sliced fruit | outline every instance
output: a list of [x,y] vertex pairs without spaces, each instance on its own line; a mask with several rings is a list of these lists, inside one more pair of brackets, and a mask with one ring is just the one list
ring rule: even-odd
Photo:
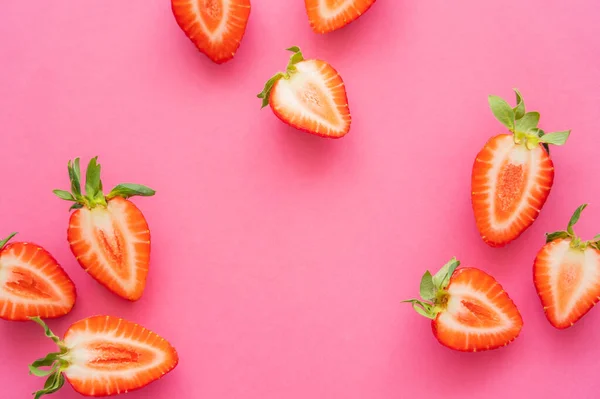
[[285,72],[279,72],[267,82],[262,92],[257,97],[262,99],[262,107],[269,105],[277,117],[285,123],[296,128],[319,136],[331,138],[340,138],[349,132],[351,120],[347,97],[343,81],[337,71],[329,64],[320,60],[305,60],[298,46],[286,49],[294,53],[291,58]]
[[53,393],[60,389],[66,379],[78,393],[88,396],[107,396],[130,392],[141,388],[159,379],[174,369],[178,363],[178,354],[169,342],[155,333],[135,323],[111,316],[94,316],[77,322],[70,326],[62,340],[52,333],[42,320],[38,318],[31,319],[43,327],[46,335],[57,344],[59,351],[37,360],[29,367],[32,375],[48,377],[44,389],[35,393],[35,399],[47,394]]
[[149,268],[150,254],[150,230],[142,213],[128,198],[134,196],[153,196],[155,191],[145,186],[127,183],[118,185],[106,197],[102,191],[102,183],[100,179],[100,167],[97,163],[97,158],[93,158],[89,163],[86,174],[86,195],[81,194],[79,159],[69,163],[68,167],[72,192],[57,190],[53,191],[58,197],[75,203],[70,209],[75,209],[71,216],[68,229],[68,240],[72,252],[81,266],[95,279],[117,295],[132,301],[138,300],[143,293]]
[[375,0],[305,0],[306,9],[311,27],[316,33],[327,33],[341,28],[354,21],[367,11],[375,2]]
[[549,154],[548,144],[561,145],[565,143],[571,131],[551,133],[547,134],[537,127],[539,112],[525,112],[525,106],[520,94],[517,90],[517,106],[513,109],[503,100],[498,97],[490,96],[490,106],[494,114],[512,133],[498,135],[491,138],[477,155],[472,169],[472,203],[476,224],[483,240],[491,246],[503,246],[520,236],[537,218],[550,193],[554,178],[554,167]]
[[251,9],[250,0],[171,0],[172,11],[179,26],[198,49],[216,63],[220,64],[232,59],[239,47],[245,32]]
[[600,235],[589,241],[583,241],[574,234],[573,227],[579,219],[581,213],[588,204],[584,204],[576,210],[568,225],[567,230],[547,234],[547,242],[537,254],[534,264],[534,283],[539,296],[547,318],[552,325],[559,329],[570,327],[590,311],[600,298]]
[[454,258],[433,276],[428,270],[422,277],[420,291],[422,300],[416,299],[408,300],[419,314],[432,320],[432,329],[434,335],[442,345],[455,350],[473,352],[495,349],[507,345],[517,337],[522,329],[523,321],[517,308],[499,283],[490,275],[476,268],[457,268],[461,263]]
[[0,242],[0,318],[7,320],[24,321],[35,316],[46,318],[55,318],[63,316],[70,312],[75,304],[76,296],[76,289],[70,278],[49,252],[36,244],[22,242],[6,243],[17,233],[14,233]]

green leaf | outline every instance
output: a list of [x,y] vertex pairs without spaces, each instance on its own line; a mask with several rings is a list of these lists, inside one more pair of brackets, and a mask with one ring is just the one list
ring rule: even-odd
[[[542,129],[535,127],[537,128],[530,129],[530,132],[537,135],[537,136],[541,138],[542,137],[546,134],[545,133]],[[546,143],[541,143],[545,150],[546,150],[547,154],[550,154],[550,149],[548,144]]]
[[435,297],[435,293],[434,286],[431,273],[427,271],[422,277],[420,285],[420,296],[425,300],[430,300]]
[[69,176],[71,183],[71,191],[76,198],[81,197],[81,191],[79,158],[77,158],[73,161],[68,161],[68,168]]
[[120,184],[113,188],[106,198],[109,199],[116,197],[120,197],[127,198],[134,196],[153,196],[156,191],[146,186],[136,184],[124,183]]
[[431,319],[435,319],[436,314],[432,310],[433,308],[431,304],[414,299],[402,301],[404,303],[411,303],[414,310],[419,314],[427,318]]
[[596,235],[593,239],[593,241],[600,241],[600,234]]
[[44,330],[45,335],[62,348],[64,345],[60,339],[60,338],[55,335],[46,324],[42,319],[36,316],[37,317],[30,317],[30,319],[42,327]]
[[302,53],[299,47],[295,46],[285,49],[294,53],[290,58],[287,68],[288,73],[295,70],[295,64],[300,63],[298,62],[304,61],[304,58]]
[[559,239],[569,238],[572,236],[566,231],[557,231],[555,232],[546,234],[546,243]]
[[72,205],[69,209],[69,211],[79,209],[83,207],[84,205],[80,203],[76,203]]
[[515,115],[515,119],[518,120],[522,118],[525,113],[525,105],[521,94],[517,88],[513,89],[515,91],[516,97],[517,106],[513,108],[513,110]]
[[436,290],[445,289],[452,275],[456,269],[460,264],[460,263],[454,256],[450,261],[445,264],[433,277],[432,279]]
[[515,127],[516,131],[523,132],[527,132],[531,129],[536,128],[540,118],[540,113],[533,111],[535,112],[528,112],[520,119],[516,121],[516,125]]
[[18,232],[14,232],[10,234],[9,235],[9,236],[4,239],[0,241],[0,251],[17,233]]
[[567,229],[568,233],[572,235],[574,234],[573,227],[579,220],[582,212],[587,206],[587,204],[583,204],[576,209],[571,218],[568,224],[568,228]]
[[516,131],[515,130],[515,113],[508,103],[500,97],[491,95],[488,97],[489,105],[495,117],[499,121],[505,126],[512,132]]
[[556,145],[561,145],[565,144],[570,134],[570,130],[568,131],[564,131],[558,132],[548,133],[544,135],[540,138],[540,141],[544,143]]
[[64,385],[65,379],[61,371],[57,371],[49,376],[45,383],[44,388],[34,393],[34,399],[39,399],[42,395],[52,394],[58,391]]
[[72,201],[77,201],[74,197],[70,192],[64,190],[60,190],[56,189],[57,190],[53,190],[53,193],[63,200]]
[[285,76],[283,72],[279,72],[267,81],[262,92],[257,95],[257,97],[262,99],[262,104],[261,109],[269,105],[270,93],[275,82]]
[[86,172],[86,183],[85,187],[86,191],[86,196],[92,201],[96,198],[97,194],[100,190],[100,180],[101,166],[97,162],[97,157],[93,157],[89,162]]
[[[55,372],[55,368],[46,369],[42,369],[37,367],[32,366],[34,365],[29,365],[29,368],[30,374],[39,377],[45,377]],[[51,366],[53,364],[51,364],[47,366]]]

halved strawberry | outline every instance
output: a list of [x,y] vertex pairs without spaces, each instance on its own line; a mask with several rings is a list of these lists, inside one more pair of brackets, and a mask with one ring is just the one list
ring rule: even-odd
[[536,219],[546,201],[552,186],[554,177],[554,167],[550,158],[548,144],[561,145],[565,143],[571,131],[545,133],[537,127],[540,116],[538,112],[525,112],[525,105],[519,92],[515,89],[517,97],[517,107],[511,108],[501,97],[489,96],[490,107],[496,118],[510,130],[512,134],[502,134],[492,137],[477,155],[472,169],[472,204],[477,227],[484,241],[491,246],[502,246],[515,239],[525,231]]
[[298,46],[286,49],[293,52],[285,72],[279,72],[267,82],[262,92],[256,96],[262,99],[262,109],[269,104],[276,116],[284,122],[298,129],[317,135],[330,138],[340,138],[349,132],[351,121],[347,97],[343,81],[335,69],[326,62],[319,60],[305,60]]
[[198,49],[216,63],[220,64],[232,59],[236,52],[244,35],[251,9],[250,0],[171,0],[172,6],[172,11],[179,26]]
[[134,196],[153,196],[155,191],[145,186],[127,183],[117,185],[106,197],[102,191],[100,175],[101,168],[95,156],[89,163],[86,174],[85,195],[81,193],[79,158],[68,164],[72,192],[61,190],[54,190],[55,194],[62,199],[75,203],[70,210],[75,209],[70,218],[68,230],[68,239],[71,250],[81,266],[95,279],[117,295],[132,301],[138,300],[142,295],[145,287],[150,257],[150,230],[142,213],[128,198]]
[[48,377],[44,388],[34,394],[36,399],[44,395],[54,393],[62,387],[66,379],[78,393],[87,396],[111,396],[139,389],[159,379],[174,369],[178,363],[178,354],[169,342],[155,333],[135,323],[111,316],[95,316],[78,321],[69,327],[62,340],[52,333],[46,324],[37,317],[31,319],[44,328],[46,336],[50,338],[57,344],[59,351],[37,360],[29,366],[30,374],[42,377]]
[[333,31],[343,27],[358,18],[363,14],[374,4],[376,0],[305,0],[306,9],[311,27],[316,33],[325,33]]
[[414,299],[403,302],[410,302],[418,313],[432,320],[432,329],[434,335],[442,345],[455,350],[474,352],[495,349],[509,344],[519,335],[523,322],[518,309],[499,283],[491,276],[477,268],[457,268],[461,263],[453,258],[433,276],[428,270],[421,279],[420,294],[423,300]]
[[575,211],[569,222],[567,230],[547,234],[546,244],[542,248],[537,255],[534,264],[534,283],[549,322],[558,329],[563,329],[571,326],[585,315],[600,299],[600,235],[589,241],[583,241],[574,234],[573,227],[579,219],[581,213],[588,204],[584,204]]
[[46,318],[55,318],[63,316],[70,312],[75,304],[76,296],[76,290],[73,282],[51,254],[41,247],[35,244],[23,242],[16,242],[6,245],[17,233],[12,233],[5,239],[0,241],[0,318],[8,320],[23,321],[35,316]]

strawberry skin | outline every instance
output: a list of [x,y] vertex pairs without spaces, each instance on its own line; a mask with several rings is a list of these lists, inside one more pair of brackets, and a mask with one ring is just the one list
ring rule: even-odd
[[520,93],[515,89],[517,96],[517,106],[513,109],[501,98],[494,96],[489,97],[490,106],[494,114],[511,132],[510,134],[499,134],[490,139],[476,156],[472,169],[471,190],[471,199],[476,225],[484,242],[493,247],[501,247],[516,239],[536,220],[550,193],[554,179],[554,166],[549,154],[548,144],[561,145],[565,143],[571,131],[546,133],[537,127],[539,112],[525,112],[525,106]]
[[277,74],[267,82],[263,91],[257,97],[263,99],[262,107],[269,105],[273,112],[281,121],[297,129],[319,136],[329,138],[340,138],[347,134],[350,129],[351,119],[345,87],[341,77],[332,66],[322,60],[305,60],[298,46],[287,49],[293,53],[285,73],[281,72]]
[[250,13],[251,7],[249,0],[171,0],[172,11],[178,25],[197,48],[215,63],[221,64],[232,59],[239,47],[245,32]]
[[79,158],[68,164],[72,192],[54,189],[55,194],[62,199],[74,202],[67,232],[67,237],[72,252],[80,265],[95,279],[114,293],[123,298],[133,301],[139,300],[143,293],[149,268],[151,243],[149,227],[142,213],[128,198],[135,196],[153,196],[155,191],[145,186],[127,183],[118,185],[110,191],[108,195],[104,195],[100,178],[100,167],[97,163],[97,158],[91,159],[86,172],[86,192],[84,196],[81,192]]
[[375,0],[305,0],[305,5],[311,28],[317,33],[326,33],[334,31],[341,28],[354,21],[367,11],[375,2]]
[[51,254],[41,247],[32,243],[16,242],[5,245],[16,233],[12,233],[7,239],[0,241],[0,318],[15,321],[24,321],[32,317],[55,318],[63,316],[70,312],[74,306],[76,298],[76,290],[73,282]]
[[454,350],[468,352],[475,352],[495,349],[509,344],[517,338],[523,326],[523,321],[518,309],[499,283],[490,275],[478,269],[468,267],[457,269],[460,263],[454,258],[433,276],[428,270],[422,277],[420,291],[422,299],[407,300],[419,314],[430,319],[433,333],[440,344]]
[[44,367],[53,367],[53,371],[49,376],[44,389],[37,392],[35,398],[55,392],[62,387],[65,379],[70,383],[75,391],[83,395],[97,397],[110,396],[138,390],[159,379],[174,369],[178,364],[178,354],[171,344],[155,333],[135,323],[112,316],[93,316],[77,322],[70,326],[62,340],[55,336],[39,318],[32,319],[44,328],[47,334],[60,348],[60,353],[51,353],[45,358],[37,360],[29,367],[33,374],[42,376],[49,375]]
[[577,222],[582,211],[588,204],[584,204],[576,210],[566,230],[553,233],[547,235],[547,242],[538,253],[534,262],[533,274],[535,287],[547,318],[551,325],[558,329],[564,329],[572,326],[593,308],[600,298],[600,235],[590,241],[583,241],[573,233],[573,225]]
[[135,301],[142,297],[149,268],[150,254],[150,231],[147,223],[141,211],[129,200],[120,197],[116,197],[107,201],[107,207],[83,208],[72,213],[68,229],[68,240],[72,252],[78,262],[93,278],[113,292],[126,299]]
[[554,167],[549,155],[541,144],[530,150],[523,145],[516,145],[512,135],[502,134],[491,138],[477,156],[472,169],[472,203],[476,224],[483,240],[491,246],[498,247],[504,245],[520,236],[537,218],[550,193],[554,178]]

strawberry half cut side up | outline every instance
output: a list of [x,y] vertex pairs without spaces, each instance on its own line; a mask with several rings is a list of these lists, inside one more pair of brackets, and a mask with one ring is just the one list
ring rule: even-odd
[[329,64],[320,60],[305,60],[300,49],[296,47],[291,47],[286,50],[293,52],[285,72],[280,72],[267,81],[262,92],[256,96],[262,100],[262,108],[269,105],[276,116],[285,123],[298,129],[320,136],[330,138],[341,138],[350,131],[351,118],[344,84],[338,72]]
[[362,15],[375,3],[375,0],[305,0],[305,5],[311,28],[317,33],[326,33],[334,31],[343,27],[359,18]]
[[71,192],[60,190],[53,190],[58,197],[74,203],[70,209],[75,211],[71,214],[68,230],[68,240],[72,252],[81,266],[95,279],[117,295],[132,301],[138,300],[143,294],[149,267],[150,255],[150,230],[142,213],[128,198],[135,196],[153,196],[155,191],[145,186],[128,183],[116,185],[106,196],[102,190],[102,182],[100,178],[101,169],[96,157],[90,160],[86,172],[85,194],[81,191],[79,158],[68,162],[68,171],[71,182]]
[[244,36],[251,9],[250,0],[172,0],[171,5],[174,16],[178,25],[197,48],[215,63],[221,64],[232,59],[237,51]]
[[577,208],[570,220],[566,230],[546,234],[546,243],[537,254],[534,264],[534,283],[539,296],[547,318],[551,325],[559,329],[570,327],[590,311],[600,298],[600,234],[595,236],[592,240],[584,241],[574,233],[573,227],[578,221],[582,212],[586,208],[587,203]]
[[567,141],[570,131],[547,133],[537,127],[541,115],[537,112],[527,112],[521,95],[516,88],[517,106],[512,109],[507,102],[496,96],[489,96],[489,102],[492,112],[499,121],[510,130],[511,134],[502,134],[492,137],[477,155],[472,170],[471,198],[476,224],[482,238],[488,245],[495,247],[503,246],[520,236],[536,219],[547,199],[554,181],[554,168],[549,151],[549,144],[562,145]]
[[26,321],[30,317],[37,316],[45,318],[55,318],[63,316],[70,312],[74,306],[76,298],[76,290],[73,282],[51,254],[41,247],[32,243],[18,242],[7,244],[17,233],[12,233],[6,238],[0,241],[0,318],[15,321]]
[[420,315],[432,320],[432,329],[434,335],[442,345],[458,351],[475,352],[494,349],[507,345],[519,335],[523,325],[523,320],[517,308],[499,283],[491,276],[476,268],[458,268],[460,262],[453,258],[433,276],[428,270],[423,276],[420,285],[421,299],[407,300]]
[[169,342],[155,333],[135,323],[111,316],[94,316],[77,322],[70,326],[62,340],[54,334],[42,320],[36,317],[31,319],[44,328],[45,334],[59,347],[57,351],[35,361],[29,366],[30,374],[40,377],[47,377],[44,388],[34,393],[34,399],[57,392],[64,384],[65,380],[69,382],[75,391],[83,395],[96,397],[117,395],[139,389],[159,379],[174,369],[178,363],[178,354]]

